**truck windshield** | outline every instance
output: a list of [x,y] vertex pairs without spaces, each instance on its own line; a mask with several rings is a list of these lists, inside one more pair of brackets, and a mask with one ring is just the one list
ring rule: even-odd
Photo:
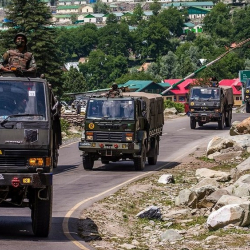
[[102,100],[90,99],[88,105],[88,106],[86,114],[86,118],[95,119],[95,118],[100,119],[124,119],[133,120],[134,118],[134,101],[132,100],[120,100],[112,99]]
[[8,117],[8,121],[42,120],[46,120],[46,110],[44,88],[44,82],[22,81],[0,81],[0,121],[2,121]]
[[220,88],[194,88],[196,89],[192,89],[190,98],[192,99],[190,100],[216,100],[220,99]]

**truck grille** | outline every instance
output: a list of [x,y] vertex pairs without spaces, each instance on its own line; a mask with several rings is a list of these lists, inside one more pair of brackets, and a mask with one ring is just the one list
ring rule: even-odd
[[0,157],[0,168],[3,167],[9,167],[14,166],[19,167],[19,166],[21,167],[26,166],[26,160],[25,158],[21,158],[5,157]]
[[125,139],[125,134],[123,137],[123,134],[125,133],[117,133],[111,132],[113,133],[108,133],[96,132],[98,133],[94,133],[94,141],[110,141],[121,142],[123,139],[124,136],[124,141]]

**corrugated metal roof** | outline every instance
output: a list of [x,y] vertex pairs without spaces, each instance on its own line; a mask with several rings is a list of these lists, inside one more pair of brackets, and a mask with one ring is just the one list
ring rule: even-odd
[[78,5],[59,5],[58,7],[57,5],[57,10],[61,10],[72,9],[79,9],[80,6]]
[[139,91],[145,88],[154,81],[148,80],[129,80],[129,81],[121,85],[118,86],[120,87],[124,87],[126,86],[131,89],[136,89],[134,90]]
[[171,6],[175,7],[179,7],[183,6],[184,7],[199,6],[214,6],[214,3],[211,1],[207,1],[205,2],[180,2],[166,3],[161,5],[164,7],[171,7]]
[[219,86],[228,86],[232,87],[233,91],[233,94],[236,95],[241,95],[242,93],[242,91],[237,89],[236,87],[242,87],[242,83],[240,82],[239,78],[234,78],[236,79],[224,79],[219,82]]

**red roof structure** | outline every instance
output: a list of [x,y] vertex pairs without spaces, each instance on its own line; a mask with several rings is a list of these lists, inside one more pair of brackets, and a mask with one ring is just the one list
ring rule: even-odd
[[[175,87],[176,88],[170,90],[173,94],[178,95],[184,95],[188,93],[189,91],[189,85],[193,83],[197,79],[187,79],[181,83]],[[168,84],[172,85],[178,82],[183,79],[165,79],[164,82],[166,83],[170,83]]]
[[219,85],[222,86],[231,86],[233,90],[233,95],[241,95],[242,84],[239,79],[240,78],[237,78],[233,79],[224,79],[219,82]]

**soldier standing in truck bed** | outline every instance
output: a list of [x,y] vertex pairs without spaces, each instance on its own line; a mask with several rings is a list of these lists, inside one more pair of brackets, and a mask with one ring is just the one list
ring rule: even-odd
[[37,69],[36,63],[34,57],[32,53],[27,51],[27,39],[26,35],[22,33],[18,33],[14,38],[14,42],[16,45],[16,49],[9,50],[4,53],[1,61],[0,62],[0,70],[6,72],[10,72],[13,67],[21,72],[24,71],[31,72],[35,74],[36,72],[36,67]]
[[111,97],[120,96],[122,95],[122,93],[121,89],[119,89],[117,84],[115,83],[112,84],[112,89],[107,93],[107,97]]

